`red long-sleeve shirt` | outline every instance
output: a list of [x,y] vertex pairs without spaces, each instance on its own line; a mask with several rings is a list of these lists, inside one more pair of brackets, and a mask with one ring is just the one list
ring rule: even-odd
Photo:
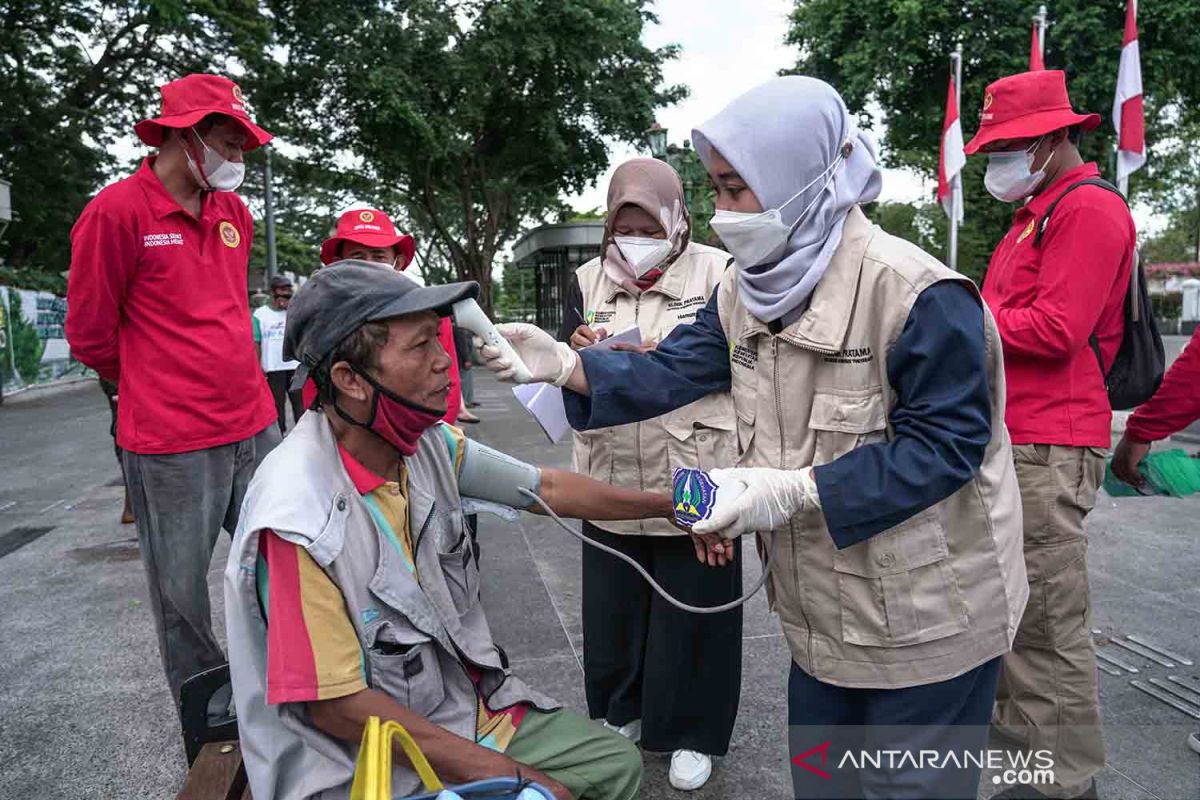
[[66,336],[74,357],[119,385],[117,439],[120,447],[142,454],[179,453],[219,446],[251,437],[275,422],[274,404],[253,345],[247,287],[248,258],[253,232],[252,219],[243,202],[233,193],[215,192],[204,196],[199,220],[179,206],[153,172],[151,157],[133,176],[106,187],[87,206],[71,231],[72,259],[69,273]]
[[1123,336],[1124,304],[1129,285],[1136,228],[1122,198],[1098,186],[1077,187],[1056,206],[1039,246],[1034,246],[1038,226],[1050,204],[1070,185],[1100,175],[1094,162],[1073,169],[1015,213],[1013,226],[997,247],[990,262],[982,294],[996,320],[1004,349],[1007,385],[1006,422],[1014,443],[1106,447],[1111,444],[1111,412],[1102,372],[1088,340],[1095,333],[1106,368],[1110,368]]
[[1183,351],[1173,363],[1164,378],[1162,385],[1151,399],[1136,409],[1127,424],[1126,435],[1135,441],[1147,443],[1163,439],[1181,430],[1200,418],[1200,327],[1197,327]]

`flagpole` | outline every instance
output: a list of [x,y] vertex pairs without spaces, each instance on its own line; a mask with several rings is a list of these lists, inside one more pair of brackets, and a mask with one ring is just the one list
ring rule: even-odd
[[[957,270],[958,228],[958,220],[962,206],[962,173],[961,168],[952,179],[951,198],[952,211],[949,222],[948,252],[947,265],[951,270]],[[955,87],[955,105],[959,110],[961,120],[961,85],[962,63],[962,46],[960,42],[950,56],[950,65]]]
[[1038,26],[1039,34],[1039,51],[1044,63],[1046,34],[1048,22],[1048,11],[1046,5],[1041,5],[1035,17]]

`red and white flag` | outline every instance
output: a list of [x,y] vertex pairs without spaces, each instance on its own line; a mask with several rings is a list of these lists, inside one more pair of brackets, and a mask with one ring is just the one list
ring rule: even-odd
[[1143,95],[1136,21],[1136,9],[1135,0],[1128,0],[1123,43],[1112,116],[1115,129],[1118,135],[1117,179],[1119,183],[1144,165],[1146,160]]
[[938,201],[943,207],[948,217],[955,222],[963,222],[963,208],[961,188],[961,180],[956,181],[966,163],[962,131],[958,109],[954,78],[950,77],[940,150],[937,197]]
[[1030,52],[1029,61],[1029,71],[1040,71],[1045,69],[1041,46],[1040,35],[1040,22],[1035,18],[1032,25]]

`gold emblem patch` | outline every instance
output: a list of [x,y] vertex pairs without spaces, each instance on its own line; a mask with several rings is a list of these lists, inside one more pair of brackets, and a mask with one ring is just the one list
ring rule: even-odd
[[1018,237],[1017,244],[1019,244],[1027,238],[1031,234],[1034,232],[1036,225],[1036,219],[1031,219],[1029,223]]
[[374,219],[374,213],[368,210],[365,210],[360,213],[359,218],[361,222],[366,223],[371,223]]
[[240,103],[244,103],[244,97],[242,91],[238,85],[234,84],[232,89],[232,93],[234,98],[236,102]]
[[982,107],[983,111],[987,111],[994,102],[994,95],[990,92],[986,92]]
[[223,244],[230,248],[237,248],[240,244],[240,234],[236,227],[231,223],[227,221],[222,221],[219,226],[219,231]]

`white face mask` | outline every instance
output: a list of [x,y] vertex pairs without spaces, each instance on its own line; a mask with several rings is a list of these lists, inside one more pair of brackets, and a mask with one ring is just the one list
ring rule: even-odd
[[[836,170],[845,157],[845,147],[835,160],[819,175],[778,207],[757,213],[727,211],[718,209],[710,221],[710,227],[719,236],[724,247],[734,258],[740,267],[747,268],[778,261],[782,258],[791,236],[823,194],[824,190],[832,181]],[[824,183],[813,199],[790,226],[782,221],[781,210],[823,179]]]
[[190,171],[197,182],[206,188],[218,191],[235,191],[244,180],[245,163],[228,161],[204,142],[203,138],[192,128],[192,132],[203,149],[203,167],[198,167],[190,152],[190,148],[185,147],[184,151]]
[[1003,202],[1017,202],[1034,194],[1045,177],[1044,169],[1053,154],[1053,150],[1048,155],[1041,168],[1035,171],[1032,169],[1034,156],[1042,140],[1040,137],[1031,148],[1012,151],[1003,151],[990,153],[985,178],[985,187],[992,196]]
[[641,278],[649,271],[660,266],[670,253],[672,249],[672,244],[670,240],[644,237],[624,236],[613,236],[614,241],[627,262],[633,268],[636,278]]

